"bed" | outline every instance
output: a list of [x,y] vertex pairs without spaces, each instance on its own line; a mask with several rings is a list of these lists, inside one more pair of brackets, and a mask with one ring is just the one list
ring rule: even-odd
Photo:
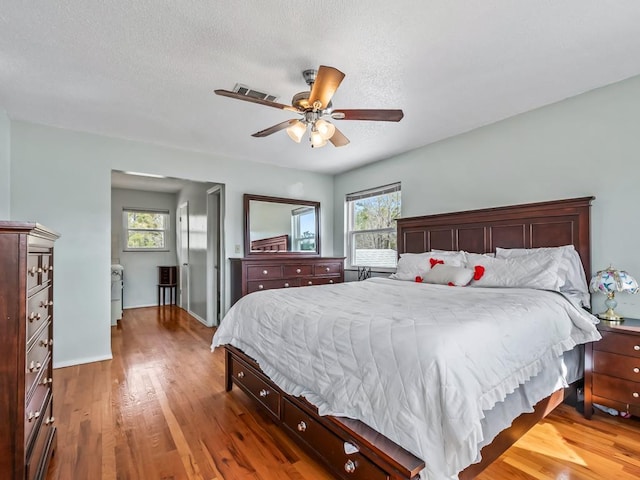
[[[247,296],[240,304],[247,308],[238,316],[245,318],[256,315],[244,328],[266,328],[252,339],[242,336],[240,323],[225,319],[214,337],[214,346],[225,345],[226,389],[230,390],[234,383],[262,405],[277,422],[326,465],[338,478],[377,479],[455,478],[449,468],[461,479],[473,478],[540,419],[562,402],[568,390],[564,386],[579,379],[579,373],[557,385],[535,404],[530,412],[496,420],[505,424],[489,435],[495,424],[478,426],[475,421],[508,416],[492,405],[518,403],[519,383],[533,388],[547,376],[555,383],[554,370],[565,368],[570,356],[579,361],[581,354],[574,346],[597,339],[597,331],[587,322],[590,316],[553,292],[477,288],[473,291],[438,285],[426,289],[422,283],[407,283],[396,290],[392,280],[372,279],[365,282],[285,292],[260,292],[259,296]],[[562,343],[563,347],[534,364],[523,357],[526,368],[516,367],[520,378],[501,380],[489,396],[480,384],[478,393],[487,403],[482,409],[474,407],[475,378],[489,378],[504,362],[480,351],[473,357],[474,345],[526,351],[525,342],[511,345],[501,340],[492,346],[489,339],[473,344],[463,338],[480,334],[487,328],[474,322],[457,325],[454,317],[436,328],[447,333],[451,348],[439,348],[440,339],[414,350],[437,351],[453,359],[452,353],[466,356],[468,362],[437,363],[435,371],[448,379],[444,388],[419,388],[428,392],[438,392],[439,400],[428,404],[421,399],[416,403],[411,384],[424,382],[422,375],[397,385],[394,377],[378,377],[371,370],[350,381],[350,363],[340,360],[341,372],[332,372],[334,357],[328,354],[344,338],[359,340],[353,333],[368,329],[376,333],[367,338],[372,353],[362,365],[363,372],[371,365],[380,370],[395,368],[400,379],[423,360],[395,354],[391,362],[380,361],[373,339],[393,337],[405,323],[417,331],[431,331],[432,325],[417,324],[413,317],[420,299],[427,291],[434,296],[429,304],[443,311],[469,310],[482,303],[469,298],[480,295],[493,296],[508,318],[526,317],[510,307],[521,303],[524,294],[542,305],[553,304],[572,316],[571,341],[563,336],[553,340],[554,348]],[[454,251],[463,250],[480,254],[495,252],[497,248],[518,249],[573,245],[580,256],[586,275],[590,274],[589,210],[592,197],[402,219],[398,221],[398,249],[400,254],[418,254],[435,250]],[[335,345],[323,344],[324,331],[317,330],[312,335],[303,330],[323,325],[306,320],[312,316],[335,330],[344,326],[340,310],[348,310],[347,306],[332,310],[329,306],[340,305],[339,297],[349,296],[357,304],[358,292],[386,300],[375,309],[385,312],[380,321],[365,322],[373,313],[363,315],[358,327],[331,337]],[[416,418],[440,417],[440,428],[445,431],[444,446],[411,430]],[[408,409],[385,408],[394,415],[380,420],[369,415],[376,407],[369,408],[362,399],[382,399],[390,404],[397,397],[404,400]],[[308,344],[303,348],[325,352],[329,361],[308,359],[296,350],[299,337],[318,339],[318,345]],[[268,344],[290,368],[274,368],[279,359],[267,359],[263,353]],[[277,323],[290,300],[294,313],[294,323]],[[307,374],[310,384],[328,382],[328,389],[315,391],[298,378]],[[503,331],[518,322],[496,321],[494,328]],[[546,327],[539,328],[540,335],[556,330],[552,317]],[[473,436],[473,446],[481,449],[481,461],[475,463],[477,455],[467,444]],[[316,375],[317,363],[327,363],[328,369]],[[331,401],[332,392],[347,392],[349,400],[336,393],[336,402]],[[261,310],[260,302],[268,299],[272,302],[267,310]],[[480,368],[474,365],[484,358],[489,366]],[[536,318],[546,316],[531,306]],[[455,363],[464,370],[448,370]],[[354,385],[340,385],[343,377]],[[393,328],[384,319],[394,317]],[[514,332],[512,336],[533,334]],[[399,348],[407,353],[414,348]],[[463,324],[466,335],[459,334]],[[315,295],[317,303],[309,302]],[[426,342],[430,336],[419,337]],[[452,394],[461,390],[465,395]]]

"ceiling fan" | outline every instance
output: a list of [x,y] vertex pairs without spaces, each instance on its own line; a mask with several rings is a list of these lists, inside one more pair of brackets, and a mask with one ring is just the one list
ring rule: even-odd
[[354,120],[399,122],[403,117],[403,111],[398,109],[333,109],[331,99],[346,75],[337,69],[332,67],[321,65],[317,71],[312,69],[303,71],[303,76],[311,90],[295,94],[290,105],[275,102],[252,97],[231,91],[218,89],[214,92],[219,95],[289,111],[299,114],[300,118],[290,119],[253,134],[254,137],[264,137],[284,129],[293,140],[299,143],[306,132],[310,131],[309,139],[312,148],[322,147],[329,141],[336,147],[347,145],[349,141],[345,135],[326,119],[339,120]]

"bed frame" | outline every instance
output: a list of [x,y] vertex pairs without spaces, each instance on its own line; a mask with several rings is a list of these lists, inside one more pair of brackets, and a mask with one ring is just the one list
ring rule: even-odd
[[[234,383],[265,408],[275,421],[340,479],[377,480],[415,480],[425,465],[424,461],[416,457],[371,428],[356,420],[329,416],[319,416],[315,407],[299,397],[293,397],[281,391],[260,369],[256,362],[235,347],[227,345],[225,349],[226,390],[230,391]],[[408,218],[397,220],[398,253],[420,253],[434,249],[453,250],[464,250],[476,253],[494,252],[496,247],[511,248],[534,248],[573,244],[581,256],[586,275],[590,277],[590,205],[594,197],[571,199]],[[511,427],[500,433],[493,442],[482,449],[482,462],[467,467],[459,476],[460,480],[471,480],[504,452],[519,438],[563,401],[571,389],[557,391],[537,404],[533,413],[523,414],[514,421]],[[356,447],[358,453],[346,454],[344,450],[345,442]]]

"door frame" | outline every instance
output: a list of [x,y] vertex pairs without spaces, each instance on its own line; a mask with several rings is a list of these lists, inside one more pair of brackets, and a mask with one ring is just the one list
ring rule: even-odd
[[[190,311],[189,304],[189,202],[187,201],[178,205],[176,213],[177,229],[177,253],[179,276],[179,306],[188,312]],[[183,248],[183,243],[185,240],[183,237],[182,220],[181,210],[185,209],[186,240],[186,248]],[[182,255],[186,253],[186,260]]]
[[225,208],[224,195],[224,185],[218,184],[207,190],[207,261],[206,276],[207,292],[211,292],[207,297],[207,326],[213,326],[218,325],[225,310],[225,271],[224,226],[224,212]]

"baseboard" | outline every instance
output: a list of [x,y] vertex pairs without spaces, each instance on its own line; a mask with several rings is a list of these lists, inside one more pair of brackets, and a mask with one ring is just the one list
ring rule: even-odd
[[187,312],[188,314],[193,317],[197,320],[203,324],[208,327],[212,327],[211,326],[207,321],[196,314],[192,312],[188,311]]
[[114,359],[110,353],[109,355],[90,357],[79,359],[56,362],[54,361],[53,367],[54,369],[67,367],[72,366],[103,361]]

